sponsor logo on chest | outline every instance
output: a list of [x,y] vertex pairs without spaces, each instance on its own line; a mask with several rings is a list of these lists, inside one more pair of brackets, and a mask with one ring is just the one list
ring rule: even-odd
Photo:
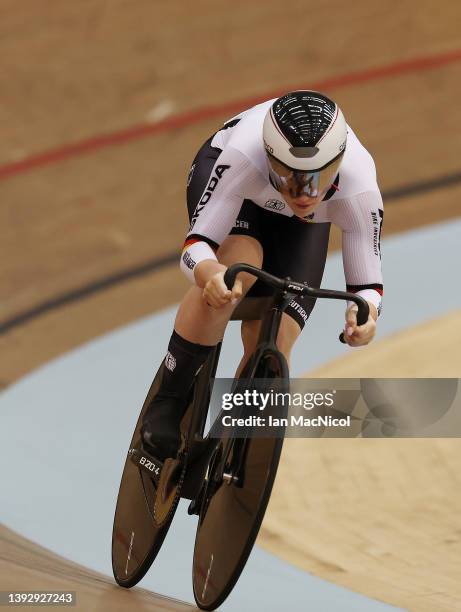
[[271,199],[267,201],[266,202],[264,206],[264,207],[270,210],[279,211],[283,210],[285,207],[285,203],[279,200],[275,199]]

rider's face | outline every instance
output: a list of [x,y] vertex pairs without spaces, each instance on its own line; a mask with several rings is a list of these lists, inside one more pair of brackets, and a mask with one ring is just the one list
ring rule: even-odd
[[288,187],[281,187],[280,191],[288,205],[296,216],[304,217],[314,211],[325,195],[326,191],[321,193],[315,197],[311,197],[306,195],[301,195],[297,197]]
[[268,158],[271,175],[275,180],[278,189],[283,196],[289,206],[296,216],[303,217],[311,213],[322,200],[330,187],[337,173],[342,159],[342,155],[331,164],[320,171],[306,172],[292,170],[274,158],[268,155]]

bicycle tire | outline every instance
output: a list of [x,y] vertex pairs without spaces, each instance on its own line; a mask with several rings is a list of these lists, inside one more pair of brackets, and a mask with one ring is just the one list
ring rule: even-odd
[[[244,568],[253,547],[265,513],[276,475],[283,443],[283,437],[278,438],[250,438],[245,457],[245,477],[246,485],[239,490],[235,484],[213,484],[213,470],[210,466],[207,486],[202,503],[194,548],[193,571],[193,588],[195,600],[199,608],[205,610],[213,610],[223,603],[234,587]],[[259,354],[248,379],[261,378],[277,378],[284,381],[288,387],[288,366],[284,357],[278,350],[267,348]],[[248,515],[248,499],[254,498],[251,504],[254,510],[249,518],[238,508],[245,508],[244,500],[247,502],[246,509]],[[222,446],[217,453],[224,452]],[[254,478],[259,472],[259,478]]]

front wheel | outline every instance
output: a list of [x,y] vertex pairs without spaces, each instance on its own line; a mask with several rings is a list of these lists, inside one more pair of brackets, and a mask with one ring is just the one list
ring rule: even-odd
[[[206,487],[201,509],[195,544],[193,564],[193,586],[195,599],[199,608],[206,610],[215,609],[225,600],[235,585],[249,557],[263,519],[276,475],[284,437],[271,438],[251,437],[250,430],[248,437],[236,439],[224,438],[219,442],[218,449],[208,471]],[[288,367],[284,356],[276,349],[265,349],[252,363],[251,372],[244,381],[248,389],[255,379],[264,379],[265,390],[288,391]],[[261,380],[258,380],[258,390],[261,391]],[[286,410],[280,416],[286,416]]]

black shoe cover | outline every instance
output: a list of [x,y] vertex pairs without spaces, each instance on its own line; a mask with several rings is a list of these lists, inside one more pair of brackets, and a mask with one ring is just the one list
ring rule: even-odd
[[147,409],[143,419],[143,424],[141,430],[141,436],[143,444],[147,452],[159,460],[163,461],[167,458],[175,457],[179,448],[181,442],[180,431],[180,422],[186,407],[183,399],[176,396],[163,393],[159,393]]

